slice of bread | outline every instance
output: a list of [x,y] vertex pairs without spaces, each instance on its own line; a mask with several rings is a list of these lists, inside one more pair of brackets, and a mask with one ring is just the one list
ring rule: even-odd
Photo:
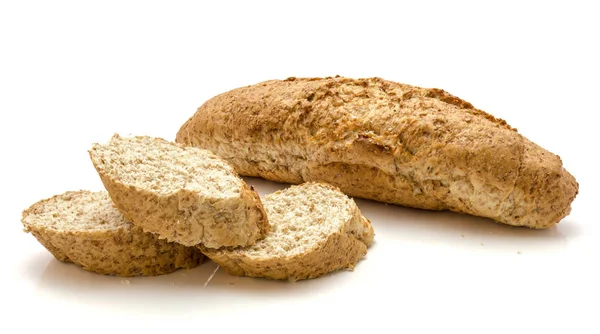
[[92,161],[104,185],[116,206],[122,213],[136,225],[165,239],[189,246],[201,244],[209,248],[244,246],[253,244],[259,239],[263,238],[269,227],[265,213],[258,194],[241,179],[230,165],[209,151],[196,148],[186,147],[161,139],[142,136],[127,138],[114,135],[107,145],[94,144],[89,152]]
[[26,232],[30,232],[38,241],[60,261],[74,263],[89,271],[102,274],[122,276],[146,276],[170,273],[179,268],[193,268],[201,262],[203,257],[197,248],[184,246],[159,239],[151,233],[146,233],[126,220],[113,204],[107,192],[71,191],[36,203],[23,212],[22,222]]
[[353,269],[358,260],[365,254],[374,237],[374,232],[368,219],[363,216],[354,201],[334,186],[320,183],[306,183],[269,194],[262,199],[271,225],[270,231],[264,239],[249,247],[217,250],[202,248],[205,254],[229,273],[240,276],[263,277],[274,279],[297,280],[315,278],[338,269],[347,268]]

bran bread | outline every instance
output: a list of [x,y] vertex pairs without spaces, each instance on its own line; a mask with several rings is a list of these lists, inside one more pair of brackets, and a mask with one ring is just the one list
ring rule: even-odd
[[239,276],[262,277],[273,279],[297,280],[314,278],[342,268],[353,268],[362,256],[366,254],[367,248],[373,241],[374,233],[369,221],[361,213],[355,202],[344,194],[337,188],[327,184],[305,183],[270,194],[263,198],[263,203],[271,225],[271,230],[264,239],[251,246],[232,249],[203,249],[204,253],[228,272]]
[[115,135],[106,145],[94,144],[89,152],[92,161],[104,185],[116,206],[126,217],[145,231],[155,233],[161,238],[188,246],[202,244],[206,247],[215,248],[250,245],[261,239],[268,230],[268,222],[258,194],[241,179],[230,165],[209,151],[190,147],[185,147],[162,139],[141,136],[126,138]]
[[217,96],[204,103],[177,133],[176,141],[181,144],[209,149],[231,163],[240,174],[289,183],[312,181],[326,182],[337,186],[348,195],[412,207],[435,210],[450,210],[489,218],[505,224],[535,228],[545,228],[557,223],[570,212],[572,202],[578,192],[578,182],[563,166],[560,158],[525,138],[504,121],[475,108],[471,104],[440,89],[428,89],[388,81],[378,78],[360,79],[336,78],[290,78],[286,80],[274,80],[236,89]]
[[103,274],[122,276],[145,276],[167,274],[179,268],[193,268],[202,262],[203,256],[197,248],[184,246],[162,240],[127,221],[114,205],[106,192],[71,191],[37,202],[23,212],[22,221],[25,231],[30,233],[49,251],[60,261],[75,263],[88,271]]

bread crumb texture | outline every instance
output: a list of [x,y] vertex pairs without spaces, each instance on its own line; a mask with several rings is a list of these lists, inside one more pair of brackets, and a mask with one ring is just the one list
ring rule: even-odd
[[294,280],[314,278],[339,269],[346,268],[352,269],[362,256],[366,254],[367,248],[373,241],[374,233],[369,221],[363,216],[353,200],[344,194],[337,188],[328,184],[307,183],[291,187],[263,197],[263,203],[271,225],[270,231],[264,239],[249,247],[217,250],[203,249],[204,253],[228,272],[234,275]]
[[113,204],[107,192],[82,191],[71,191],[37,202],[23,212],[22,221],[26,232],[30,232],[38,241],[60,261],[75,263],[88,271],[103,274],[121,276],[148,276],[166,274],[174,271],[179,268],[193,268],[202,262],[203,256],[196,247],[187,247],[160,239],[152,234],[144,232],[124,218]]
[[94,160],[100,162],[100,166],[104,172],[109,173],[113,178],[130,186],[142,189],[150,189],[159,196],[167,196],[184,189],[189,191],[202,193],[213,197],[225,199],[238,196],[241,190],[242,180],[236,177],[232,167],[209,151],[182,147],[162,139],[142,136],[126,138],[115,135],[107,145],[94,145],[92,150],[94,154]]
[[337,186],[348,195],[412,207],[435,210],[450,210],[490,218],[509,225],[545,228],[558,222],[570,212],[570,205],[579,190],[574,177],[565,170],[559,157],[525,138],[504,121],[476,108],[470,103],[439,89],[422,88],[376,78],[358,79],[336,77],[332,78],[290,78],[286,80],[272,80],[226,92],[209,100],[181,127],[176,138],[177,142],[210,150],[232,163],[240,174],[261,177],[278,182],[299,183],[310,181],[326,182]]
[[89,153],[92,161],[112,199],[121,213],[135,224],[148,232],[156,233],[162,238],[189,246],[201,244],[213,248],[248,245],[263,237],[268,229],[268,223],[258,194],[244,183],[232,166],[209,151],[191,147],[185,147],[162,139],[142,136],[125,138],[116,134],[106,145],[94,144]]

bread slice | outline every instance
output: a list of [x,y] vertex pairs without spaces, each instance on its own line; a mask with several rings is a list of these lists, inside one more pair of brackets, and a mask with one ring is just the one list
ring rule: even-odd
[[201,262],[203,257],[197,248],[184,246],[159,239],[151,233],[146,233],[126,220],[114,206],[106,192],[71,191],[37,202],[23,212],[22,222],[26,232],[30,232],[38,241],[60,261],[74,263],[89,271],[102,274],[122,276],[146,276],[170,273],[179,268],[193,268]]
[[249,247],[243,248],[214,250],[202,249],[205,254],[229,273],[240,276],[263,277],[274,279],[282,279],[297,280],[314,278],[342,268],[353,268],[358,261],[366,252],[374,237],[374,232],[368,219],[364,218],[355,202],[334,186],[320,183],[307,183],[291,187],[263,197],[263,203],[271,225],[271,230],[264,239]]
[[186,147],[157,138],[145,137],[135,137],[125,138],[115,135],[106,145],[95,144],[89,152],[91,159],[114,203],[124,216],[148,232],[156,233],[159,237],[188,246],[201,244],[209,248],[244,246],[252,244],[264,236],[268,229],[268,222],[258,194],[241,179],[230,165],[209,151],[196,148]]

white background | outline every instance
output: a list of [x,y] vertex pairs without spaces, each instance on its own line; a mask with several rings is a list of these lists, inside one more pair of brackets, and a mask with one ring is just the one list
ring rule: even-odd
[[[444,2],[412,1],[404,3],[307,1],[278,3],[220,1],[216,4],[183,2],[72,1],[1,1],[0,6],[0,108],[1,162],[0,223],[2,264],[0,294],[2,332],[16,324],[22,330],[53,332],[185,331],[190,333],[247,332],[341,332],[351,328],[362,332],[445,333],[600,333],[599,259],[600,247],[597,190],[600,185],[597,178],[599,69],[599,12],[592,1],[534,2]],[[458,214],[420,211],[361,200],[357,202],[376,230],[376,243],[354,272],[341,272],[311,281],[288,283],[228,276],[221,270],[204,286],[216,266],[208,262],[193,270],[158,277],[125,279],[90,274],[73,265],[59,263],[31,236],[22,232],[20,212],[35,201],[72,189],[103,189],[86,152],[93,142],[106,142],[113,133],[149,135],[173,139],[181,124],[208,98],[234,88],[276,78],[339,75],[351,77],[378,77],[414,85],[442,88],[505,120],[533,141],[562,157],[565,166],[580,182],[580,193],[573,204],[573,212],[555,228],[539,231],[502,226],[486,220]],[[254,179],[247,179],[263,194],[285,186]]]

